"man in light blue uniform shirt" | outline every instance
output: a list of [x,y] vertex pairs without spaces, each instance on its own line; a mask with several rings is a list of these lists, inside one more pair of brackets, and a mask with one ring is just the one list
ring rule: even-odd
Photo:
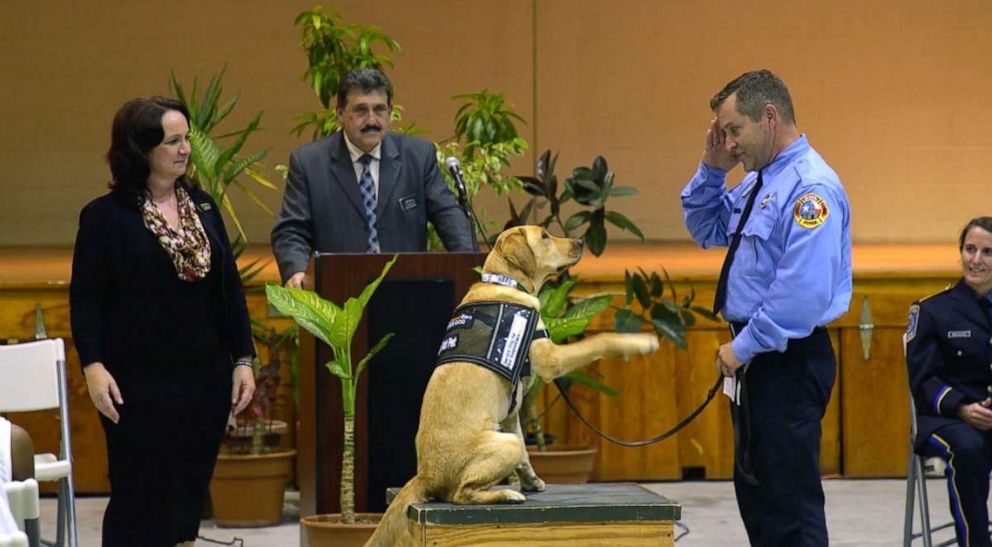
[[[824,546],[828,544],[819,466],[820,425],[835,378],[835,359],[825,325],[847,312],[852,290],[851,267],[850,214],[845,191],[837,175],[797,129],[790,93],[782,81],[766,69],[743,74],[714,96],[710,103],[713,113],[700,166],[681,194],[685,223],[694,240],[703,247],[730,246],[719,284],[715,308],[731,325],[734,339],[718,348],[717,367],[724,376],[735,377],[741,385],[740,405],[730,403],[735,423],[735,486],[740,512],[752,545]],[[725,181],[726,173],[740,163],[748,173],[740,184],[728,191]]]

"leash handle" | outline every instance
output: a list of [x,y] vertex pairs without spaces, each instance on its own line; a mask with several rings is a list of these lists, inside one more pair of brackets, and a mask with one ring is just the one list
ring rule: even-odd
[[636,447],[645,446],[657,443],[670,437],[682,429],[701,413],[708,404],[714,397],[723,384],[723,377],[719,374],[716,382],[709,390],[705,399],[699,406],[672,428],[656,436],[647,439],[635,441],[626,441],[609,435],[597,428],[584,417],[576,407],[559,379],[555,379],[554,382],[565,402],[572,411],[589,429],[602,438],[614,444],[629,447]]

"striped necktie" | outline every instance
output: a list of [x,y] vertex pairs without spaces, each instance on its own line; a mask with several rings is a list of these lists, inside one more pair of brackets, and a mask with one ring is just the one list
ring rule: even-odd
[[374,182],[370,168],[370,164],[373,158],[370,154],[365,154],[359,160],[363,166],[363,170],[359,182],[360,191],[362,196],[364,210],[368,228],[367,253],[380,253],[380,248],[376,224],[377,222],[375,209],[377,201]]

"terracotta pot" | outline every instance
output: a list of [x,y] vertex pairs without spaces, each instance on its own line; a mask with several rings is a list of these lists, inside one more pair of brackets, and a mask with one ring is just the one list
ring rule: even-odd
[[376,528],[383,515],[379,513],[356,513],[356,519],[360,523],[352,524],[340,524],[340,514],[322,514],[304,517],[300,519],[302,547],[363,547]]
[[290,450],[271,454],[251,455],[219,455],[210,484],[210,492],[215,522],[219,526],[243,527],[266,526],[280,523],[283,518],[284,493],[296,450]]
[[585,483],[589,481],[594,468],[597,452],[597,448],[562,445],[563,446],[548,446],[546,452],[539,452],[536,446],[528,446],[528,452],[531,463],[539,477],[549,484],[568,484]]

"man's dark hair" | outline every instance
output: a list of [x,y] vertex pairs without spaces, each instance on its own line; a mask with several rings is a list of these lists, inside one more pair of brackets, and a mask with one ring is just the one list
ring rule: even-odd
[[984,216],[974,218],[968,222],[962,230],[959,237],[959,251],[962,250],[967,234],[972,228],[977,227],[982,229],[992,234],[992,217]]
[[348,95],[353,92],[359,91],[363,94],[368,94],[377,91],[384,91],[387,96],[387,104],[392,107],[393,89],[391,82],[383,72],[374,68],[356,68],[347,73],[340,83],[337,92],[337,109],[345,109]]
[[790,94],[784,82],[768,70],[763,69],[745,73],[730,82],[719,92],[710,99],[710,109],[716,111],[729,96],[736,93],[736,109],[738,113],[746,115],[753,121],[758,121],[766,104],[773,104],[778,110],[783,120],[792,124],[796,123],[793,106]]
[[[148,97],[130,100],[121,107],[115,115],[112,124],[111,145],[106,157],[110,167],[113,179],[109,185],[111,189],[129,198],[134,203],[139,204],[144,200],[147,182],[151,169],[148,157],[150,151],[163,142],[165,134],[162,124],[162,117],[167,111],[174,110],[182,113],[188,123],[190,118],[189,111],[183,103],[174,99],[163,97]],[[188,184],[184,175],[177,180],[177,185],[188,189]]]

